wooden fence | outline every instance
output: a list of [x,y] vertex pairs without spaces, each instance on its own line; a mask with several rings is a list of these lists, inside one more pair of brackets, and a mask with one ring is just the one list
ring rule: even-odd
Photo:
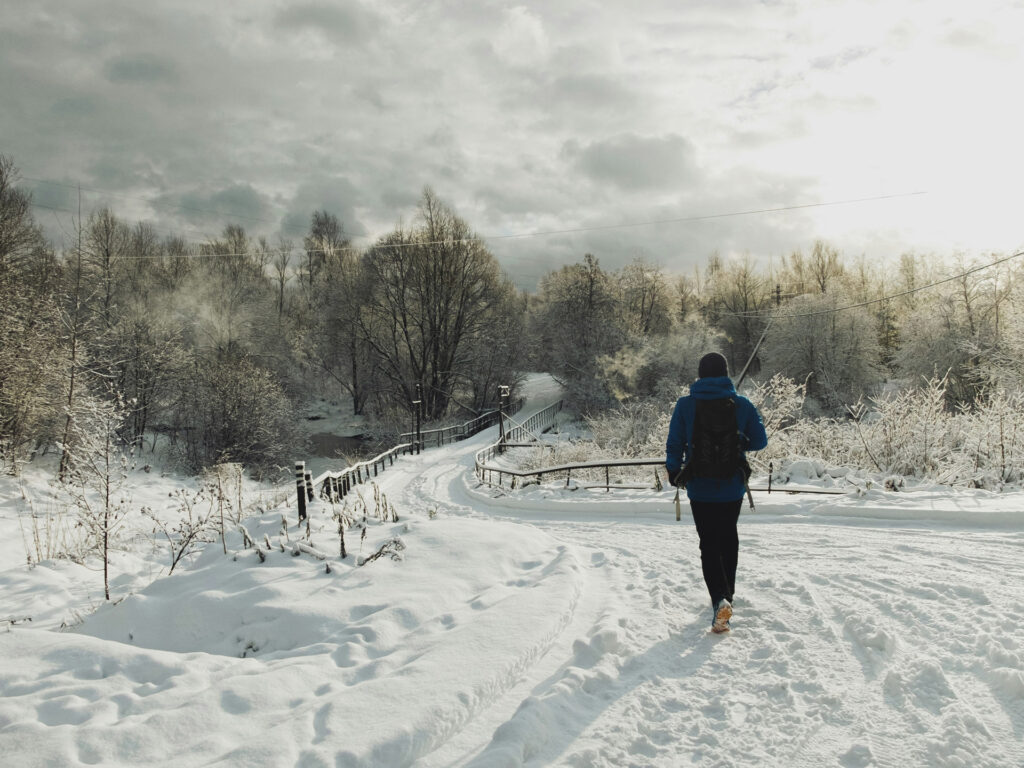
[[311,501],[314,489],[318,489],[320,497],[332,501],[340,501],[350,492],[354,486],[368,481],[393,464],[400,455],[411,453],[416,449],[414,443],[403,443],[370,459],[350,466],[336,472],[327,471],[311,481],[307,492]]

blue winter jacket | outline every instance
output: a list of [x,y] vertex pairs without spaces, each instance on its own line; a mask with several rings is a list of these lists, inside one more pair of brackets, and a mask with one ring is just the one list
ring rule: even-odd
[[[686,461],[693,449],[692,440],[697,400],[709,400],[731,398],[735,399],[738,428],[749,440],[745,450],[762,450],[767,444],[767,437],[761,417],[754,405],[746,398],[737,393],[730,378],[723,376],[701,378],[690,386],[690,394],[678,399],[671,420],[666,445],[666,468],[670,478],[674,478]],[[733,501],[744,498],[745,487],[741,472],[731,479],[692,478],[685,489],[690,500],[718,502]]]

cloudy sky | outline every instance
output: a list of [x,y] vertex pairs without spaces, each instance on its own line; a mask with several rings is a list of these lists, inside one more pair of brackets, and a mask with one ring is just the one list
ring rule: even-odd
[[[77,0],[0,0],[0,152],[11,156],[39,206],[36,217],[56,240],[70,232],[80,184],[84,210],[107,204],[121,215],[202,242],[233,222],[254,233],[300,241],[313,210],[326,208],[362,245],[412,217],[423,186],[429,185],[485,236],[515,282],[528,288],[547,270],[592,252],[609,268],[642,256],[670,271],[688,271],[714,251],[769,260],[824,238],[847,254],[882,261],[904,252],[1010,253],[1024,245],[1021,215],[1024,0],[959,3],[903,0],[839,2],[704,0],[504,3],[487,0],[206,0],[81,2]],[[850,204],[656,224],[651,222],[913,193],[921,194]]]

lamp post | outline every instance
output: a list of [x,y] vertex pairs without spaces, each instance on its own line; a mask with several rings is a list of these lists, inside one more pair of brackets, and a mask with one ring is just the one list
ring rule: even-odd
[[499,385],[499,427],[500,433],[499,438],[499,442],[503,444],[505,440],[504,419],[504,408],[510,392],[510,387],[507,385]]
[[415,452],[418,456],[420,452],[421,434],[422,402],[422,384],[417,382],[415,386],[416,392],[416,400],[412,401],[415,408]]

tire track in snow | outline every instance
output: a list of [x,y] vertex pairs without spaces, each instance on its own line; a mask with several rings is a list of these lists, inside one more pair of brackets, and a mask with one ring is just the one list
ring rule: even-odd
[[[604,651],[603,645],[614,646],[621,628],[609,625],[600,597],[602,592],[601,577],[590,568],[589,577],[576,580],[573,594],[566,596],[567,606],[550,629],[535,644],[511,661],[504,661],[500,671],[462,700],[462,706],[436,715],[437,726],[428,737],[430,744],[417,749],[416,765],[424,766],[457,764],[471,758],[497,729],[511,717],[514,708],[537,683],[555,673],[569,655],[600,656]],[[409,461],[398,471],[382,475],[378,482],[399,510],[424,507],[423,512],[434,509],[438,514],[490,518],[479,511],[477,499],[466,494],[466,474],[471,473],[475,454],[487,441],[479,436],[457,444],[436,449]],[[591,561],[591,553],[569,543],[563,547],[567,556],[586,562]],[[581,634],[593,638],[583,644],[578,639]]]

